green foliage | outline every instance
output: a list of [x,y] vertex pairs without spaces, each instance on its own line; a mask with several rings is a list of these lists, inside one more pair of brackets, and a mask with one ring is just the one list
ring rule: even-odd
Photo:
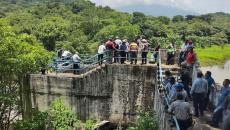
[[50,120],[52,129],[53,128],[59,130],[71,130],[73,126],[74,122],[76,122],[77,121],[75,115],[74,117],[74,113],[67,107],[66,107],[61,99],[58,99],[54,101],[51,104],[50,109],[49,107],[48,113]]
[[32,113],[32,119],[30,120],[22,120],[18,121],[13,124],[13,128],[16,130],[45,130],[47,125],[46,122],[47,124],[48,120],[47,122],[48,114],[47,112],[41,112],[37,110],[33,110]]
[[87,120],[85,123],[85,128],[83,129],[88,130],[92,130],[95,124],[95,122],[91,120]]
[[184,17],[181,15],[177,15],[173,17],[172,20],[174,22],[179,22],[184,21]]
[[0,117],[0,129],[4,130],[4,129],[8,128],[11,122],[16,117],[22,113],[22,104],[21,102],[23,97],[19,95],[20,89],[25,85],[24,82],[26,76],[30,73],[35,73],[39,71],[41,67],[46,67],[48,64],[52,53],[47,52],[36,39],[34,36],[26,34],[17,34],[13,31],[12,27],[8,26],[4,21],[0,21],[0,70],[1,74],[0,79],[0,103],[2,106],[0,109],[0,115],[4,115]]
[[128,130],[159,130],[158,123],[158,121],[155,115],[156,114],[151,114],[148,112],[141,112],[140,111],[139,116],[137,120],[136,125],[135,127],[129,127]]

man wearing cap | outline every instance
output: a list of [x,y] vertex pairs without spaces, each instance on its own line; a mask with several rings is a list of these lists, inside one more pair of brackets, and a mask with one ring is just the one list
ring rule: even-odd
[[183,95],[180,93],[178,93],[177,96],[177,100],[172,103],[169,107],[168,111],[172,114],[174,114],[178,122],[179,126],[181,130],[188,130],[186,129],[192,125],[192,109],[189,103],[184,101],[183,99]]
[[184,87],[182,83],[179,83],[175,85],[176,91],[176,93],[172,96],[171,101],[175,101],[177,97],[177,94],[182,94],[183,95],[183,99],[184,101],[188,101],[188,95],[186,91],[185,92]]
[[146,39],[142,39],[141,52],[142,50],[142,64],[147,64],[147,56],[148,52],[149,44]]

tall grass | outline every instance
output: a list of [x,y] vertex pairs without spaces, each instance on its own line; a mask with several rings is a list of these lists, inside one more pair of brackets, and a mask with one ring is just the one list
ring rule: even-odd
[[222,65],[228,60],[230,60],[230,46],[229,44],[222,47],[220,46],[215,46],[204,48],[197,48],[196,51],[198,58],[199,62],[200,60],[201,66],[207,66],[218,65]]

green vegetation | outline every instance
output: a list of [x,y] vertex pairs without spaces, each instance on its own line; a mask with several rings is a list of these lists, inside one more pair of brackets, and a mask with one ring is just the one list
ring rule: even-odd
[[177,46],[180,46],[185,39],[192,39],[197,47],[200,47],[230,43],[230,14],[220,13],[207,14],[199,16],[187,15],[186,17],[178,15],[171,19],[164,16],[157,17],[151,16],[147,16],[139,12],[134,12],[133,14],[129,14],[116,11],[107,6],[105,7],[100,6],[96,7],[94,3],[86,0],[67,0],[63,1],[59,0],[42,0],[38,1],[34,0],[2,0],[0,6],[0,20],[13,28],[13,31],[17,34],[27,34],[32,35],[40,41],[47,50],[52,51],[56,50],[58,48],[68,49],[72,52],[78,51],[80,53],[95,53],[96,49],[100,42],[105,42],[110,37],[118,36],[123,39],[125,38],[131,41],[135,40],[140,34],[151,42],[151,47],[155,47],[158,41],[165,47],[171,42],[175,42]]
[[155,115],[153,114],[148,113],[150,112],[141,112],[140,111],[139,116],[137,120],[137,122],[136,122],[134,127],[130,127],[126,130],[159,130],[158,125],[158,121]]
[[35,110],[33,110],[31,119],[19,121],[13,124],[15,130],[74,130],[72,129],[79,130],[91,130],[95,124],[95,122],[91,120],[88,120],[84,123],[78,120],[76,116],[74,114],[69,108],[65,106],[63,101],[61,99],[57,99],[51,103],[49,110],[42,112]]
[[230,45],[226,45],[224,46],[215,46],[204,48],[200,48],[196,49],[196,52],[199,60],[201,64],[201,66],[206,66],[219,65],[223,65],[226,61],[230,59]]

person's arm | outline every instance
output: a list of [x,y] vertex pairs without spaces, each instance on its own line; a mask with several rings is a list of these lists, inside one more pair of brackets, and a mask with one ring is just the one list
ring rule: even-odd
[[212,85],[213,85],[215,90],[217,90],[217,86],[215,81],[216,80],[212,79],[213,81]]
[[169,107],[168,112],[171,114],[173,114],[174,108],[175,110],[174,101]]
[[192,87],[190,93],[191,94],[193,94],[196,87],[196,81],[194,81],[193,85],[192,83]]

